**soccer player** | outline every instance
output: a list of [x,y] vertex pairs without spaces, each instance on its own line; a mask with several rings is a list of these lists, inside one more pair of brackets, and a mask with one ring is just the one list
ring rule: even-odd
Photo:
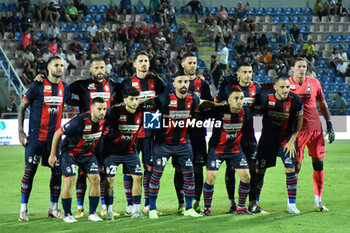
[[[207,157],[206,138],[205,140],[206,132],[206,128],[203,127],[201,128],[194,127],[189,130],[189,137],[191,142],[193,153],[193,165],[194,169],[195,189],[195,195],[194,199],[195,201],[193,207],[198,213],[203,211],[200,206],[200,198],[202,193],[203,187],[203,166],[205,166]],[[182,57],[182,61],[181,65],[185,74],[189,76],[190,83],[189,88],[189,92],[197,95],[200,99],[207,100],[211,101],[212,99],[209,83],[205,80],[196,77],[197,61],[197,57],[192,53],[187,53]],[[174,164],[175,168],[174,182],[176,190],[179,203],[178,213],[183,213],[185,209],[183,193],[183,178],[181,170],[178,164]],[[206,118],[206,113],[203,109],[199,109],[196,113],[196,118],[203,120]],[[168,86],[170,89],[175,90],[171,81]]]
[[99,165],[96,157],[93,152],[101,137],[105,122],[104,118],[107,110],[107,102],[101,97],[97,97],[92,100],[91,111],[79,115],[71,120],[55,132],[52,142],[52,146],[49,161],[50,166],[52,167],[56,166],[57,158],[56,153],[62,135],[66,136],[63,141],[61,147],[61,168],[64,178],[64,182],[62,190],[62,204],[64,211],[64,222],[71,223],[78,222],[73,216],[71,211],[72,191],[76,174],[76,163],[79,166],[84,168],[90,182],[90,190],[89,197],[90,207],[88,219],[90,221],[103,221],[96,213],[96,209],[99,203],[100,191],[99,183],[100,185]]
[[173,84],[175,92],[164,93],[152,99],[160,111],[163,115],[163,124],[161,129],[156,132],[156,137],[153,155],[154,167],[151,178],[149,187],[150,197],[150,204],[149,219],[157,219],[158,215],[156,205],[157,196],[159,191],[159,183],[165,167],[170,156],[176,159],[181,168],[184,179],[184,183],[183,187],[185,195],[186,205],[186,209],[183,214],[186,216],[197,217],[201,216],[192,208],[192,204],[194,192],[194,180],[192,158],[193,158],[191,145],[189,140],[188,131],[188,122],[198,106],[208,107],[221,106],[220,104],[204,100],[200,100],[197,95],[188,93],[189,83],[189,77],[183,72],[179,72],[175,74]]
[[290,81],[286,76],[276,77],[274,87],[275,91],[271,92],[264,92],[261,97],[261,109],[263,113],[263,127],[261,136],[259,142],[257,154],[257,198],[256,202],[258,203],[264,180],[264,176],[267,168],[275,166],[277,156],[281,157],[285,168],[288,199],[287,209],[290,214],[299,214],[300,212],[296,206],[297,178],[295,170],[296,152],[296,146],[295,144],[297,136],[301,128],[303,119],[303,108],[301,100],[298,96],[290,92]]
[[297,58],[294,65],[292,68],[293,76],[289,78],[291,85],[291,91],[299,96],[302,100],[304,106],[303,125],[297,139],[297,153],[296,172],[299,173],[304,155],[305,146],[308,146],[308,152],[312,159],[312,163],[314,171],[313,173],[313,177],[315,200],[314,204],[315,210],[324,211],[328,211],[328,208],[323,203],[321,199],[323,188],[324,179],[323,160],[325,156],[325,144],[323,136],[322,128],[316,103],[318,100],[321,112],[327,124],[327,131],[329,143],[331,143],[335,140],[332,124],[330,120],[330,113],[322,91],[321,85],[317,79],[305,75],[307,68],[307,61],[303,58]]
[[[154,98],[165,91],[166,85],[163,80],[159,77],[148,72],[150,65],[149,55],[146,52],[142,51],[135,55],[135,59],[133,65],[136,71],[133,77],[124,80],[123,84],[123,88],[126,89],[130,87],[136,87],[140,92],[140,99]],[[136,142],[138,152],[142,151],[142,160],[144,167],[144,180],[143,180],[145,204],[143,209],[144,213],[148,213],[149,209],[149,183],[152,172],[153,165],[151,157],[152,153],[153,143],[153,138],[154,136],[152,130],[146,129],[142,126],[138,134]],[[133,210],[132,199],[132,178],[129,174],[124,174],[124,184],[126,196],[128,204],[126,211],[126,215],[131,215]],[[156,109],[151,105],[143,106],[144,110],[149,111],[153,111]]]
[[[60,57],[54,56],[49,59],[47,64],[48,76],[41,82],[33,82],[26,93],[19,108],[18,124],[19,128],[19,138],[21,143],[25,148],[25,171],[21,185],[21,208],[19,221],[28,221],[28,202],[32,187],[34,177],[41,158],[43,166],[48,166],[48,159],[51,147],[51,143],[54,133],[61,125],[62,114],[64,103],[71,98],[68,85],[59,79],[64,75],[64,62]],[[60,194],[61,182],[61,172],[59,167],[56,166],[51,168],[50,190],[51,202],[48,214],[49,217],[62,218],[63,214],[58,209],[58,199]],[[29,130],[29,136],[24,133],[23,126],[25,111],[30,105]]]
[[[253,71],[251,63],[241,63],[238,67],[236,75],[237,77],[231,74],[225,76],[224,80],[221,84],[218,94],[215,98],[216,102],[227,101],[228,97],[229,91],[233,86],[239,87],[244,91],[244,106],[249,106],[252,112],[255,107],[255,101],[259,96],[261,92],[261,88],[260,84],[252,80]],[[241,145],[242,150],[248,161],[251,180],[251,187],[249,195],[249,211],[255,213],[266,212],[256,205],[256,190],[253,188],[257,185],[254,184],[256,175],[256,159],[257,143],[253,123],[253,116],[247,120],[243,135],[242,134]],[[235,186],[235,171],[231,166],[227,166],[225,178],[226,187],[230,203],[229,204],[229,213],[234,213],[236,210],[236,204],[234,200]]]
[[[95,58],[91,60],[91,64],[89,70],[93,77],[83,80],[78,80],[74,82],[70,85],[70,90],[72,94],[75,104],[79,106],[80,113],[90,111],[93,99],[97,97],[102,97],[106,102],[108,109],[118,96],[120,87],[114,83],[105,79],[106,72],[106,68],[105,61],[101,58]],[[86,185],[86,175],[83,170],[79,167],[78,173],[78,177],[76,183],[76,193],[78,205],[78,210],[75,216],[77,218],[84,217],[84,206],[83,208],[85,194],[87,186]],[[101,215],[104,216],[107,214],[107,208],[105,204],[104,193],[105,180],[106,180],[105,174],[102,171],[101,176],[101,182],[100,186],[101,192],[101,202],[102,206]],[[114,216],[119,216],[120,214],[114,211]]]
[[134,144],[140,128],[142,124],[142,110],[138,107],[139,103],[139,90],[133,87],[130,87],[123,91],[123,98],[125,105],[112,107],[108,112],[106,116],[106,121],[107,133],[104,137],[104,166],[107,174],[106,193],[106,202],[108,207],[107,220],[114,220],[112,207],[113,205],[113,187],[117,167],[121,164],[126,167],[132,178],[132,203],[133,205],[132,218],[143,218],[143,214],[140,209],[142,186],[142,171],[138,154]]
[[246,199],[250,189],[250,177],[247,160],[241,149],[240,142],[242,137],[243,130],[242,130],[247,121],[251,116],[250,110],[248,106],[243,107],[244,99],[244,94],[242,89],[238,87],[232,87],[229,96],[228,101],[229,105],[215,110],[215,119],[221,120],[221,128],[213,128],[213,133],[209,143],[209,150],[207,164],[207,174],[206,181],[204,185],[204,197],[205,205],[204,214],[211,217],[211,206],[214,189],[214,185],[218,170],[223,160],[225,160],[228,166],[234,167],[241,179],[238,192],[239,192],[239,199],[237,211],[237,214],[251,214],[245,207]]

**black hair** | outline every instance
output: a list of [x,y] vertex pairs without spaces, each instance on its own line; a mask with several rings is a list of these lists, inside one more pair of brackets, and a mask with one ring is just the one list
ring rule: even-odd
[[290,79],[286,76],[279,76],[275,78],[274,82],[277,83],[280,81],[278,80],[288,80]]
[[134,87],[130,87],[128,88],[123,90],[122,93],[123,98],[128,98],[129,96],[136,97],[140,95],[140,91],[136,88]]
[[253,65],[249,62],[243,62],[238,64],[238,69],[236,70],[238,70],[243,66],[253,67],[251,66]]
[[182,58],[181,61],[182,62],[188,57],[196,57],[196,55],[192,53],[188,52],[189,53],[185,53]]
[[57,56],[54,56],[50,57],[47,63],[47,66],[50,65],[51,62],[55,60],[63,60],[61,57]]
[[182,70],[180,70],[176,72],[173,77],[174,77],[174,79],[179,76],[187,76],[187,74]]
[[92,101],[92,105],[94,105],[96,103],[105,103],[107,102],[103,99],[105,98],[99,97],[95,97]]
[[136,61],[139,55],[140,56],[147,56],[149,59],[149,54],[145,51],[141,51],[137,53],[134,57],[134,61]]
[[297,57],[297,59],[296,57],[293,63],[293,66],[295,66],[296,62],[301,61],[302,61],[306,62],[307,66],[309,64],[308,60],[305,58],[301,57]]
[[103,62],[101,61],[105,62],[103,58],[104,57],[96,57],[90,60],[92,61],[90,62],[91,66],[94,62]]

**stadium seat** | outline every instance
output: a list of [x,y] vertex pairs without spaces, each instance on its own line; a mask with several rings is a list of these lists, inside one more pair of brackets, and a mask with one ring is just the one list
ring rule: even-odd
[[261,15],[265,15],[266,11],[264,7],[259,7],[257,11],[257,14]]
[[329,92],[333,91],[333,85],[325,83],[323,86],[323,91],[325,92]]
[[301,26],[300,31],[300,33],[306,33],[304,34],[310,33],[310,32],[307,26]]
[[319,69],[317,72],[317,76],[326,76],[327,74],[327,72],[323,69]]
[[99,9],[99,13],[106,13],[108,8],[107,5],[100,5]]
[[274,78],[269,76],[265,76],[265,82],[268,83],[272,83],[274,80]]
[[325,83],[325,81],[326,77],[324,76],[318,76],[317,78],[321,83],[321,84]]
[[73,25],[72,23],[71,31],[75,32],[80,30],[80,28],[79,24],[74,23]]
[[89,12],[93,14],[94,13],[98,13],[98,9],[97,5],[91,5],[89,9]]
[[334,91],[337,92],[343,92],[344,90],[344,84],[335,84],[334,87]]
[[344,89],[345,92],[349,94],[349,98],[350,96],[350,84],[345,84]]
[[178,26],[174,24],[173,23],[170,27],[170,28],[173,33],[177,33],[178,31]]
[[278,24],[282,24],[283,21],[282,20],[280,16],[275,16],[274,19],[274,23]]
[[227,47],[229,51],[233,51],[234,49],[234,45],[231,43],[230,42],[227,46]]
[[202,69],[206,69],[206,66],[204,61],[200,59],[198,61],[197,68]]
[[255,76],[254,79],[256,82],[263,83],[265,82],[265,77],[263,76]]
[[270,7],[269,9],[268,7],[266,14],[269,15],[275,15],[276,13],[274,8]]
[[313,33],[318,33],[319,31],[319,27],[316,25],[312,24],[311,26],[310,24],[310,32]]
[[22,40],[22,33],[20,32],[15,32],[14,38],[17,42],[18,41]]
[[6,11],[6,4],[4,3],[0,3],[0,10],[1,12]]
[[345,42],[345,39],[343,35],[337,35],[335,39],[336,42],[343,43]]
[[302,19],[302,23],[307,24],[311,24],[312,22],[312,21],[311,17],[304,16]]
[[84,43],[83,48],[85,51],[88,51],[90,47],[89,43]]
[[247,13],[252,14],[256,14],[257,12],[256,8],[255,7],[251,7],[249,12]]
[[38,40],[40,41],[43,40],[44,36],[43,33],[39,32],[38,32],[35,34],[37,39]]
[[138,7],[137,13],[139,14],[143,14],[147,13],[147,10],[145,6],[141,5]]
[[70,31],[70,25],[66,23],[62,23],[61,25],[61,29],[63,32],[67,32]]
[[344,84],[344,79],[341,77],[337,76],[336,78],[335,76],[335,83],[338,84]]
[[16,4],[14,3],[9,3],[7,7],[7,10],[6,11],[14,12],[18,12],[18,8]]
[[231,7],[228,12],[229,15],[235,15],[236,13],[236,8],[235,7]]
[[304,14],[311,15],[313,14],[313,12],[312,8],[305,8],[304,13]]
[[216,7],[211,7],[210,12],[211,14],[216,15],[217,11],[218,13],[218,8]]
[[101,23],[106,21],[104,16],[99,14],[97,14],[95,18],[95,19],[97,23]]
[[238,66],[235,60],[232,60],[230,64],[230,67],[233,69],[238,67]]
[[286,8],[285,13],[286,14],[290,14],[288,15],[294,14],[294,9],[292,8]]
[[328,84],[333,84],[334,83],[333,78],[334,77],[328,76],[325,78],[325,83]]
[[149,15],[145,15],[145,19],[144,19],[146,23],[151,24],[153,24],[153,16]]
[[283,23],[286,24],[290,24],[291,22],[291,21],[290,17],[286,16],[285,16],[283,20]]
[[303,9],[299,7],[295,9],[295,14],[300,15],[304,14]]
[[84,23],[83,22],[81,29],[81,31],[86,32],[89,25],[90,24]]
[[135,43],[134,45],[134,49],[137,50],[138,49],[142,49],[142,44],[140,43]]
[[[302,21],[301,20],[298,16],[294,16],[292,20],[292,23],[294,24],[298,24]],[[310,30],[311,30],[311,29],[310,28]]]
[[284,9],[282,8],[277,8],[276,10],[276,14],[279,15],[283,15],[284,13]]
[[78,41],[82,42],[88,39],[86,35],[83,33],[78,33],[77,36]]
[[[209,11],[208,7],[203,6],[202,9],[202,15],[206,15],[210,12]],[[228,14],[230,14],[229,11]]]
[[119,12],[118,7],[117,5],[114,5],[115,10],[118,12]]
[[88,23],[92,21],[93,20],[93,16],[90,14],[88,14],[83,17],[83,22],[87,22]]
[[258,72],[258,76],[266,76],[267,74],[265,69],[259,69]]
[[319,66],[322,68],[324,68],[328,67],[328,63],[327,60],[320,60]]
[[327,35],[326,37],[326,41],[332,43],[330,42],[335,42],[335,39],[333,35]]

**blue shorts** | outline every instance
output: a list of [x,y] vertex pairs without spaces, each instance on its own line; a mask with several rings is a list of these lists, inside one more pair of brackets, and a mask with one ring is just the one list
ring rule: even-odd
[[163,170],[169,159],[171,155],[173,160],[173,161],[177,161],[174,163],[177,164],[183,169],[188,170],[193,170],[193,165],[192,161],[193,157],[191,144],[187,143],[185,144],[172,145],[162,144],[156,144],[154,147],[153,154],[154,168],[158,170]]
[[223,161],[226,161],[227,165],[228,166],[232,167],[235,169],[247,169],[249,168],[247,160],[245,156],[242,152],[238,153],[223,154],[219,154],[215,153],[215,148],[210,148],[209,150],[207,164],[207,170],[212,171],[218,171]]
[[136,146],[138,152],[142,152],[142,163],[148,165],[153,166],[152,154],[153,148],[153,138],[145,137],[147,138],[137,138],[135,142]]
[[275,147],[277,146],[272,146],[268,144],[263,143],[259,143],[257,154],[257,168],[264,169],[276,166],[276,160],[277,156],[281,157],[283,163],[286,169],[287,168],[293,168],[295,167],[296,157],[292,158],[289,157],[289,153],[287,156],[286,152],[282,151],[284,150],[284,146]]
[[142,176],[142,171],[138,154],[137,153],[133,153],[133,154],[122,155],[112,154],[108,155],[104,160],[104,164],[107,176],[108,177],[114,177],[117,171],[117,167],[121,164],[123,164],[123,168],[126,167],[129,174]]
[[207,144],[205,138],[205,137],[203,138],[191,138],[191,142],[193,154],[193,162],[194,166],[198,166],[202,167],[206,165],[207,157]]
[[61,167],[62,173],[64,177],[76,176],[76,165],[77,165],[83,169],[87,174],[99,174],[100,172],[99,165],[97,159],[94,155],[90,156],[79,155],[77,156],[71,156],[67,154],[63,154],[62,156]]
[[48,166],[49,168],[48,159],[50,154],[51,148],[52,140],[42,141],[29,139],[29,141],[26,147],[25,148],[25,164],[27,168],[32,168],[39,165],[41,160],[42,167],[43,166]]

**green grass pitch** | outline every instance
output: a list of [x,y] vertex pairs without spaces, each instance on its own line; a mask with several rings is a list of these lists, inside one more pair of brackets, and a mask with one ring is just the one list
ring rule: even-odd
[[[301,212],[298,216],[288,214],[286,210],[286,190],[284,170],[279,159],[277,167],[269,169],[266,174],[260,204],[270,214],[247,216],[239,216],[232,214],[226,214],[228,207],[228,201],[224,183],[225,164],[221,168],[216,182],[212,208],[213,216],[194,219],[176,215],[177,201],[173,183],[173,168],[169,162],[162,178],[159,196],[157,204],[159,210],[164,213],[156,220],[142,219],[134,220],[129,217],[122,215],[113,221],[94,223],[87,221],[87,217],[81,218],[77,224],[66,224],[60,219],[47,219],[47,212],[49,205],[49,168],[40,167],[35,177],[32,193],[29,203],[29,222],[18,222],[20,206],[20,184],[24,171],[24,148],[17,146],[0,146],[0,232],[9,232],[13,233],[22,232],[150,232],[181,232],[185,233],[194,232],[224,232],[350,232],[350,141],[337,141],[327,147],[327,155],[324,166],[325,172],[325,180],[323,200],[330,211],[326,213],[314,212],[313,208],[314,196],[313,191],[311,158],[306,157],[299,177],[297,196],[297,205]],[[115,189],[115,207],[118,212],[124,213],[126,204],[122,181],[121,168],[117,174]],[[74,214],[77,207],[74,195],[72,209]],[[88,198],[85,198],[85,208],[88,209]]]

